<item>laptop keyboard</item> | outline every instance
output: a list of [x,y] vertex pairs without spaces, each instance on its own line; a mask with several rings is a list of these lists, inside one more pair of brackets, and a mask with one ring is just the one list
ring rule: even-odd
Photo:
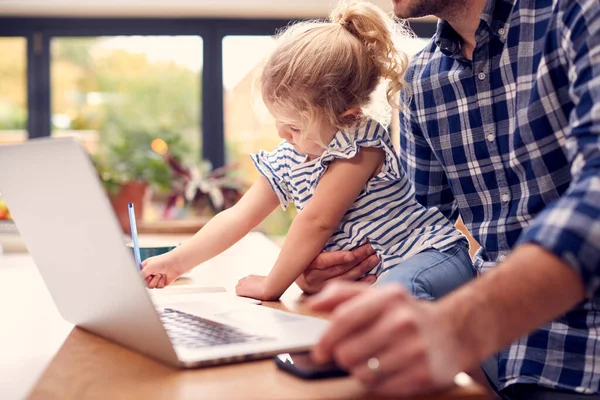
[[256,342],[268,340],[272,340],[271,337],[255,335],[243,331],[237,328],[206,319],[190,314],[169,308],[165,308],[160,315],[161,320],[166,329],[168,335],[175,346],[182,346],[190,348],[198,348],[218,345],[240,343]]

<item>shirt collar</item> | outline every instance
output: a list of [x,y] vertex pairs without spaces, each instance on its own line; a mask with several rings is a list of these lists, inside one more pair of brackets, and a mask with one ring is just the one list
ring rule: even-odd
[[[510,22],[510,17],[517,0],[488,0],[480,17],[481,21],[486,25],[493,35],[497,36],[501,41],[505,42]],[[450,25],[449,23],[443,20],[439,20],[434,38],[436,44],[445,55],[453,56],[460,52],[461,45],[460,44],[462,39]]]
[[460,47],[461,38],[455,30],[451,27],[449,23],[445,21],[440,19],[437,24],[436,34],[435,34],[434,38],[436,46],[445,54],[448,56],[454,56],[460,52],[461,45]]
[[512,12],[516,2],[516,0],[488,0],[480,18],[487,26],[492,34],[498,37],[503,42],[505,42],[510,23]]

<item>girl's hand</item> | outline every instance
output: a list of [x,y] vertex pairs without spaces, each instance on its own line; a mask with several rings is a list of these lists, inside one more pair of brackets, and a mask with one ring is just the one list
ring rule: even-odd
[[187,271],[179,267],[172,254],[171,253],[167,253],[157,256],[148,258],[142,262],[142,269],[141,274],[145,281],[148,288],[163,288],[173,282],[177,278]]
[[267,298],[265,295],[265,286],[266,276],[250,275],[240,280],[236,286],[236,295],[244,297],[248,297],[260,300],[274,300],[276,299]]

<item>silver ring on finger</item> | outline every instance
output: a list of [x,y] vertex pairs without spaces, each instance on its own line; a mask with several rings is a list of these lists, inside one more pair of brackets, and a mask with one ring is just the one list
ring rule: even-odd
[[373,374],[377,375],[380,371],[380,362],[378,358],[376,357],[372,357],[368,359],[367,363],[367,367]]

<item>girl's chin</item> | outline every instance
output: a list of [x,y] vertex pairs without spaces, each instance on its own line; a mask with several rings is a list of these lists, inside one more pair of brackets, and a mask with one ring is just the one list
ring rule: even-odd
[[295,151],[300,154],[307,156],[310,160],[320,157],[323,154],[314,154],[311,152],[307,152],[303,150],[296,145],[294,145],[296,144],[292,145]]

